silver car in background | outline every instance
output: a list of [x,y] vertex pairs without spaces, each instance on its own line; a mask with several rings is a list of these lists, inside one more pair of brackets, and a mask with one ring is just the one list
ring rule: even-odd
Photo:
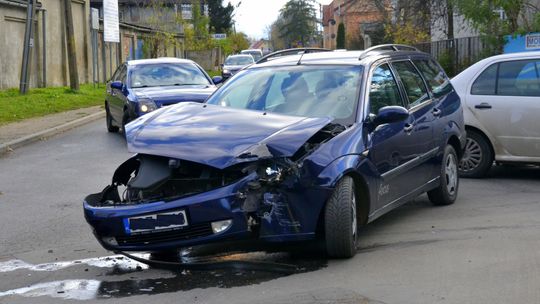
[[460,175],[466,177],[482,177],[488,172],[494,161],[498,163],[513,163],[540,164],[540,52],[535,51],[493,56],[480,61],[465,70],[451,80],[454,87],[464,104],[464,115],[467,133],[467,143],[460,166]]
[[240,70],[245,67],[255,63],[253,56],[249,55],[231,55],[226,58],[223,66],[222,75],[223,78],[226,79],[232,76]]

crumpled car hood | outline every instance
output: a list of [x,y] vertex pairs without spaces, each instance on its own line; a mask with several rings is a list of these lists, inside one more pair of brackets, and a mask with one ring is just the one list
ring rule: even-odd
[[310,118],[236,109],[216,105],[187,102],[171,106],[143,116],[127,125],[126,130],[129,152],[163,156],[191,161],[222,169],[241,162],[250,161],[259,158],[282,157],[290,157],[312,136],[333,120],[327,117],[319,118]]

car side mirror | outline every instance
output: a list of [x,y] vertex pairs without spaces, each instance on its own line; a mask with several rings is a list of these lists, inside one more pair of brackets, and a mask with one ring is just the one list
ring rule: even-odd
[[120,81],[114,81],[110,84],[111,88],[115,89],[122,90],[123,86],[123,83]]
[[212,82],[217,85],[218,84],[222,82],[223,82],[223,77],[219,76],[215,76],[213,77],[212,78]]
[[399,106],[385,106],[379,110],[378,114],[374,118],[373,116],[372,122],[375,127],[379,125],[389,123],[393,123],[403,121],[409,117],[409,112],[406,108]]

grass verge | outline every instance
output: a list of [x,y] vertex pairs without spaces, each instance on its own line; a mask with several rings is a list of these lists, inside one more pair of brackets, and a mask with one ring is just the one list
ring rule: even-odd
[[221,71],[207,70],[207,74],[208,73],[210,77],[219,76],[221,76]]
[[80,86],[80,92],[75,92],[66,87],[55,87],[30,89],[27,95],[20,95],[17,89],[0,90],[0,125],[14,122],[29,118],[43,116],[49,114],[93,106],[98,105],[102,105],[105,97],[105,86],[101,84],[99,88],[94,88],[92,84],[85,84]]

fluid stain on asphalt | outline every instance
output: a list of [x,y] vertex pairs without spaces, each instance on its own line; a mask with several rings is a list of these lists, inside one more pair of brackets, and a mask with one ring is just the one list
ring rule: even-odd
[[116,298],[128,297],[138,295],[149,295],[189,290],[197,288],[208,288],[212,287],[227,288],[256,284],[294,274],[314,271],[327,266],[327,261],[320,257],[296,257],[288,253],[275,253],[252,252],[187,258],[183,256],[180,260],[187,262],[207,263],[229,261],[257,263],[258,262],[296,265],[296,272],[288,274],[273,272],[270,268],[267,272],[263,269],[251,270],[247,269],[186,270],[166,271],[166,277],[152,278],[139,278],[152,273],[153,269],[149,269],[146,265],[118,256],[106,257],[67,262],[34,265],[19,261],[11,261],[0,263],[0,273],[21,270],[44,271],[60,271],[70,266],[85,264],[92,267],[106,267],[112,269],[105,275],[114,275],[131,273],[127,279],[104,280],[88,279],[65,280],[41,283],[21,288],[4,291],[0,291],[0,298],[5,296],[16,295],[27,297],[47,296],[56,298],[80,300]]

